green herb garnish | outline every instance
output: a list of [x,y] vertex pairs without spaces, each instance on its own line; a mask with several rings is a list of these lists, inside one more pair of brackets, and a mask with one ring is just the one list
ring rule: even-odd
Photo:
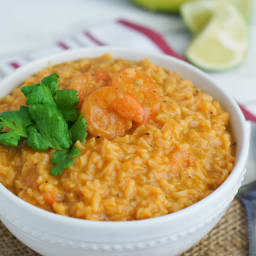
[[68,169],[70,166],[74,164],[74,158],[78,157],[80,153],[80,150],[77,148],[72,148],[70,151],[66,150],[56,152],[53,156],[52,154],[51,161],[56,164],[55,165],[52,169],[51,167],[50,173],[53,177],[54,176],[62,175],[64,169]]
[[[75,122],[71,127],[70,129],[72,141],[74,142],[78,140],[84,142],[87,136],[87,124],[85,118],[83,118],[81,113]],[[81,129],[82,130],[86,131],[84,133],[80,133]]]
[[68,168],[74,163],[74,159],[79,155],[80,151],[78,148],[74,148],[73,145],[77,140],[84,142],[87,136],[86,126],[87,127],[86,121],[76,108],[79,102],[79,98],[76,90],[59,90],[58,80],[59,76],[57,74],[53,74],[44,78],[40,84],[36,84],[29,86],[24,86],[21,90],[27,99],[26,106],[21,106],[19,111],[7,111],[0,114],[0,144],[7,146],[17,146],[22,140],[26,140],[28,145],[35,150],[40,151],[45,151],[51,148],[58,150],[51,156],[51,162],[56,165],[50,169],[50,174],[54,176],[62,175],[63,171]]
[[20,110],[14,111],[8,111],[0,113],[0,130],[8,129],[7,130],[7,132],[1,132],[0,135],[0,144],[7,146],[18,146],[20,140],[28,137],[27,129],[26,129],[30,124],[31,126],[32,122],[29,116],[28,109],[27,107],[22,106],[21,105]]

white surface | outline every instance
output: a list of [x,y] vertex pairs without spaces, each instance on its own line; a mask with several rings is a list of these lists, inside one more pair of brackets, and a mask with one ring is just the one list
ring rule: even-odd
[[136,60],[148,57],[155,63],[169,69],[175,70],[195,83],[205,91],[212,95],[225,106],[231,117],[231,124],[234,129],[234,136],[237,143],[237,156],[235,166],[232,172],[223,184],[210,195],[191,206],[170,215],[138,221],[120,222],[104,222],[83,220],[65,217],[42,210],[20,199],[0,184],[0,217],[7,227],[23,242],[42,254],[49,256],[78,256],[82,255],[99,256],[111,256],[115,255],[132,256],[174,256],[189,248],[201,239],[217,222],[222,216],[237,192],[245,172],[244,170],[249,146],[249,136],[246,123],[239,108],[233,99],[227,95],[220,89],[203,73],[182,61],[161,55],[144,53],[139,50],[135,51],[110,48],[94,48],[64,52],[56,56],[35,62],[20,69],[2,82],[2,90],[6,93],[32,73],[39,71],[50,63],[54,64],[83,57],[96,57],[111,51],[114,57],[121,57]]
[[[248,158],[246,166],[246,174],[243,181],[242,185],[245,185],[255,181],[256,161],[256,148],[255,143],[250,143]],[[248,133],[250,133],[250,140],[251,142],[255,142],[256,140],[256,124],[251,122],[247,122],[248,129]]]
[[[0,0],[0,22],[1,26],[0,47],[0,57],[12,55],[26,52],[32,49],[38,49],[66,36],[82,30],[94,24],[104,23],[114,18],[125,18],[151,27],[162,33],[171,45],[180,53],[184,53],[187,44],[191,38],[191,34],[187,31],[179,17],[174,15],[157,14],[140,9],[131,4],[128,0],[36,0]],[[251,42],[250,51],[244,65],[230,71],[222,73],[212,73],[211,75],[217,82],[222,87],[242,103],[246,104],[250,109],[256,113],[256,15],[254,11],[251,27]]]

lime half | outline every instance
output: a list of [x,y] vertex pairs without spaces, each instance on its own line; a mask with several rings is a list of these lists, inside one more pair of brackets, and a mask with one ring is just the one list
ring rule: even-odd
[[234,5],[239,11],[243,16],[247,22],[249,22],[251,15],[253,7],[252,0],[196,0],[198,1],[193,1],[183,4],[180,9],[181,14],[184,21],[186,25],[190,30],[191,32],[195,33],[199,33],[208,23],[212,17],[218,10],[217,6],[221,4],[230,3]]
[[242,14],[245,18],[247,22],[248,21],[249,23],[252,14],[253,6],[253,0],[229,0]]
[[248,26],[236,8],[232,5],[223,3],[218,9],[205,29],[192,41],[187,50],[186,55],[189,60],[194,64],[206,70],[217,71],[225,70],[236,66],[244,60],[248,49]]
[[199,33],[208,23],[214,14],[214,13],[216,9],[217,1],[213,0],[201,0],[199,1],[191,2],[183,4],[181,7],[180,11],[183,19],[186,25],[189,29],[191,31],[194,33]]

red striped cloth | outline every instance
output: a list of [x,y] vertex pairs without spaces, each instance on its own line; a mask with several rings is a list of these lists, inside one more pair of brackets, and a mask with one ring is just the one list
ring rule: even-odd
[[[96,46],[112,45],[132,48],[137,49],[147,50],[151,52],[161,52],[174,57],[185,61],[185,58],[176,52],[166,41],[161,34],[149,28],[123,19],[116,20],[104,23],[97,26],[93,26],[86,31],[68,37],[50,46],[38,51],[29,53],[23,56],[16,56],[5,58],[0,60],[0,78],[2,78],[21,66],[33,60],[43,57],[49,56],[56,53],[70,49],[74,49],[83,47]],[[256,122],[256,116],[249,112],[244,106],[240,105],[240,107],[243,112],[246,119],[251,121]]]

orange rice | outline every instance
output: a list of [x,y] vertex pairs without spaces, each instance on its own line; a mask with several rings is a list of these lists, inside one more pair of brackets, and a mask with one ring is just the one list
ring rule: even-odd
[[[124,136],[111,139],[89,136],[85,143],[77,142],[76,146],[81,150],[80,156],[76,159],[74,164],[59,177],[52,177],[49,172],[51,165],[50,157],[54,150],[50,150],[46,152],[37,152],[22,144],[17,148],[0,146],[0,181],[3,185],[25,201],[44,209],[62,215],[85,219],[106,221],[111,220],[116,221],[145,219],[168,214],[192,205],[208,195],[224,182],[232,170],[234,163],[234,144],[229,127],[229,114],[223,111],[218,101],[214,100],[211,96],[194,86],[191,81],[184,79],[178,74],[158,66],[145,59],[137,62],[114,58],[109,54],[95,59],[83,59],[48,67],[25,80],[23,84],[30,85],[37,83],[44,77],[53,73],[58,73],[60,77],[59,82],[61,88],[68,88],[73,78],[84,72],[93,73],[97,70],[107,72],[112,80],[116,72],[128,67],[134,67],[149,75],[154,81],[158,88],[161,99],[161,107],[149,122],[132,127]],[[0,112],[18,109],[20,105],[25,105],[25,98],[18,87],[7,96],[0,100]],[[105,85],[104,79],[98,81],[91,81],[94,87]]]

